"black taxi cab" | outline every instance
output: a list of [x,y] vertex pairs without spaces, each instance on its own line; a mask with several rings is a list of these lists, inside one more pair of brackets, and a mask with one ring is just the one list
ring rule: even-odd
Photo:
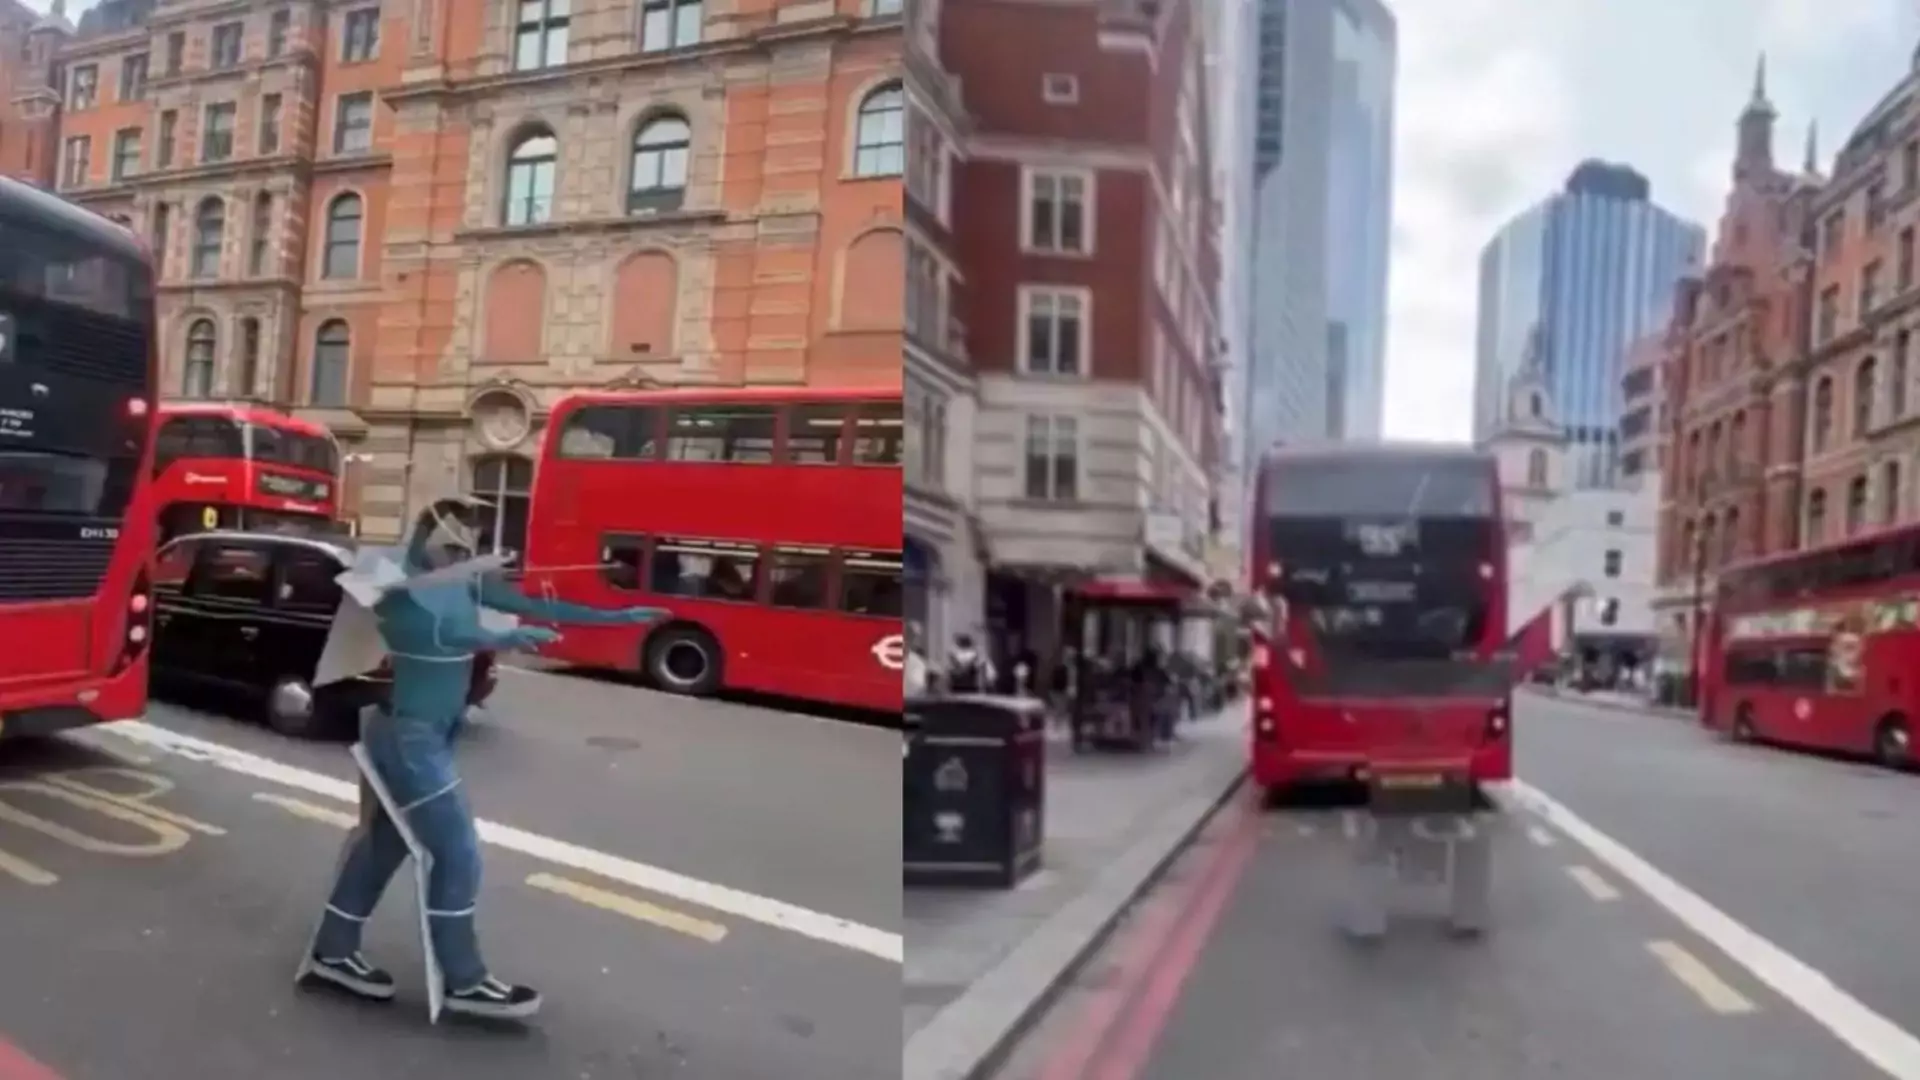
[[[298,738],[328,738],[351,734],[364,707],[384,702],[389,683],[385,669],[316,689],[312,683],[342,595],[336,578],[354,563],[353,542],[287,533],[214,531],[179,536],[156,554],[154,578],[155,624],[151,662],[155,680],[198,684],[240,692],[258,703],[263,721],[275,731]],[[497,680],[492,657],[484,654],[476,665],[470,704],[481,705],[490,697]]]

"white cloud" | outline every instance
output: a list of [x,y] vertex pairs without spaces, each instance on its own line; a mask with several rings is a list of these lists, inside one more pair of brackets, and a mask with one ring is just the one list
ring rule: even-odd
[[1865,110],[1894,83],[1909,62],[1920,12],[1902,0],[1398,0],[1400,63],[1397,97],[1395,217],[1388,342],[1387,431],[1393,437],[1459,439],[1470,429],[1478,250],[1504,220],[1554,191],[1577,160],[1590,156],[1625,162],[1650,176],[1656,201],[1711,228],[1717,220],[1728,180],[1734,120],[1747,98],[1758,52],[1767,51],[1769,93],[1783,115],[1775,152],[1789,165],[1799,165],[1806,122],[1818,117],[1829,155]]

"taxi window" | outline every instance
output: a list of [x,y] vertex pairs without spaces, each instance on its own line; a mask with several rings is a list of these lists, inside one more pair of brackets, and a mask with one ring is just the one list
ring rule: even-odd
[[252,602],[264,602],[267,596],[271,565],[270,553],[260,545],[234,544],[215,544],[208,550],[196,579],[195,593],[201,597]]
[[343,570],[340,563],[327,552],[296,546],[284,550],[281,554],[278,583],[275,588],[276,605],[284,609],[322,612],[330,615],[338,608],[340,592],[335,580]]
[[156,588],[178,589],[183,587],[191,573],[199,545],[189,540],[164,547],[155,558],[154,577]]

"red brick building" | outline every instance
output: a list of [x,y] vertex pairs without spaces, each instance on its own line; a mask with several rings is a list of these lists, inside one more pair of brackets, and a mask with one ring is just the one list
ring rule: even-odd
[[905,135],[899,0],[747,0],[724,6],[693,0],[649,4],[639,20],[626,8],[540,0],[516,6],[427,0],[405,5],[306,0],[100,0],[59,45],[58,187],[68,196],[146,231],[162,259],[161,322],[167,389],[183,397],[262,397],[326,421],[348,449],[347,495],[371,535],[390,535],[420,498],[462,486],[502,501],[508,543],[523,525],[533,455],[549,405],[567,390],[637,379],[674,383],[900,383]]
[[50,181],[54,159],[52,126],[57,114],[58,92],[55,85],[54,51],[70,27],[63,15],[64,3],[54,8],[55,13],[43,18],[16,0],[0,0],[0,175],[42,184]]
[[1687,657],[1696,606],[1710,596],[1714,572],[1730,561],[1790,548],[1800,542],[1801,471],[1807,377],[1808,290],[1812,267],[1807,241],[1821,189],[1813,173],[1813,151],[1799,173],[1777,168],[1773,155],[1775,111],[1766,96],[1763,77],[1757,77],[1753,97],[1739,119],[1730,187],[1708,266],[1702,274],[1682,283],[1664,343],[1662,382],[1668,425],[1668,467],[1663,471],[1655,615],[1669,657]]
[[991,574],[988,619],[1006,631],[1027,633],[1044,653],[1050,644],[1058,582],[1092,571],[1202,586],[1220,429],[1218,295],[1220,271],[1201,0],[947,0],[941,7],[941,55],[964,89],[972,123],[957,181],[959,271],[967,286],[962,311],[979,400],[973,440],[976,507]]

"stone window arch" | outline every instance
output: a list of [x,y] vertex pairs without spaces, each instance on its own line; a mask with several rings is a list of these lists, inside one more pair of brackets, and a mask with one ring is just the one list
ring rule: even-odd
[[310,372],[309,405],[330,409],[347,407],[352,338],[350,327],[345,320],[336,318],[323,322],[315,333]]
[[226,217],[224,201],[217,196],[203,199],[196,208],[193,225],[193,241],[190,256],[190,275],[197,279],[210,279],[218,277],[225,235]]
[[185,360],[182,375],[182,396],[191,399],[203,399],[212,397],[217,354],[218,336],[215,320],[208,317],[198,317],[190,323],[186,335]]
[[1546,451],[1536,448],[1529,451],[1527,462],[1527,482],[1530,487],[1543,488],[1548,487],[1548,461]]
[[854,119],[853,174],[863,178],[893,177],[902,175],[905,162],[905,98],[903,84],[897,81],[884,84],[869,91],[860,100]]
[[364,232],[365,202],[357,192],[345,192],[336,196],[327,204],[323,227],[322,260],[322,278],[329,280],[353,280],[361,276],[361,256]]
[[480,527],[480,550],[484,553],[524,553],[534,468],[531,461],[516,454],[495,453],[473,457],[469,466],[468,483],[470,493],[485,504]]
[[557,195],[557,173],[559,142],[552,129],[537,123],[521,131],[512,142],[506,158],[502,221],[509,226],[542,225],[552,219]]
[[685,117],[677,113],[658,113],[636,125],[630,156],[629,184],[626,211],[631,214],[676,210],[684,204],[690,163],[691,127]]

